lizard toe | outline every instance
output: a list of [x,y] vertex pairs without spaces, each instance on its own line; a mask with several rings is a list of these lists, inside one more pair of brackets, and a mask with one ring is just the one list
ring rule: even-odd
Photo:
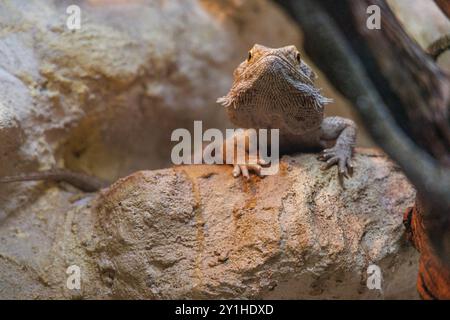
[[233,177],[237,178],[241,173],[241,169],[239,165],[235,164],[237,165],[234,165],[233,171],[232,175],[233,173]]
[[240,165],[241,172],[243,177],[248,180],[249,179],[250,179],[249,171],[247,165]]
[[330,158],[326,161],[326,162],[321,168],[321,170],[325,170],[329,169],[329,168],[337,163],[338,163],[339,159],[338,157],[334,156]]
[[346,161],[346,166],[348,170],[349,175],[352,176],[353,176],[353,172],[354,166],[352,161],[349,157]]
[[262,168],[262,166],[257,164],[249,164],[243,165],[235,164],[233,170],[233,177],[237,178],[241,175],[246,179],[250,179],[250,172],[252,172],[256,173],[259,177],[263,177],[262,172],[261,174]]
[[338,170],[340,176],[347,178],[348,178],[348,169],[346,165],[347,160],[345,159],[340,158],[338,163],[339,171]]

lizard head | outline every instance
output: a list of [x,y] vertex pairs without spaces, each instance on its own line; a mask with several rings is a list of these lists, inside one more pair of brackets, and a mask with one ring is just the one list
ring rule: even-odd
[[[235,124],[248,127],[249,123],[244,123],[245,113],[259,113],[261,117],[268,117],[273,119],[263,119],[256,124],[274,122],[274,117],[279,119],[283,124],[293,131],[301,132],[310,129],[320,123],[323,112],[323,106],[331,101],[321,95],[319,90],[314,85],[316,75],[313,71],[302,59],[300,52],[292,45],[279,48],[270,48],[256,44],[248,53],[247,59],[240,64],[234,72],[234,81],[232,87],[227,95],[216,101],[228,108],[231,119]],[[317,117],[310,117],[311,112],[316,112]]]

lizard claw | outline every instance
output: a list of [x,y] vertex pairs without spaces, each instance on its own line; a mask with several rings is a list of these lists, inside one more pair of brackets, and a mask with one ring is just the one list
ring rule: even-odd
[[233,177],[238,178],[241,174],[246,180],[250,179],[250,172],[255,172],[258,176],[263,177],[261,171],[263,167],[263,166],[267,164],[264,160],[260,159],[259,159],[255,162],[251,162],[247,164],[243,165],[244,164],[235,164],[233,170]]
[[261,171],[262,167],[258,164],[251,164],[243,165],[235,164],[234,167],[233,172],[233,176],[236,178],[240,176],[241,174],[246,180],[250,179],[250,172],[255,172],[258,176],[262,177]]
[[334,165],[338,165],[338,174],[340,179],[344,178],[349,178],[353,173],[353,164],[351,160],[351,155],[352,153],[350,148],[344,148],[337,146],[332,147],[334,148],[324,149],[319,156],[318,159],[326,162],[321,168],[321,170],[326,170]]

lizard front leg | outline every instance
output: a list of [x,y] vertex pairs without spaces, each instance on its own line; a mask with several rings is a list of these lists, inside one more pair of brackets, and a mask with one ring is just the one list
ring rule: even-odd
[[[261,170],[266,163],[263,159],[259,159],[257,153],[257,147],[254,151],[249,151],[250,141],[252,133],[255,134],[256,130],[246,130],[240,129],[235,131],[235,133],[224,142],[220,149],[220,154],[218,157],[222,158],[224,163],[233,165],[233,171],[232,173],[234,177],[239,177],[241,174],[245,179],[250,179],[250,172],[253,172],[260,176],[262,176]],[[215,146],[210,145],[205,148],[204,153],[211,154],[211,150]],[[257,138],[253,137],[253,142]]]
[[[232,153],[233,157],[233,176],[238,178],[241,174],[246,180],[250,178],[249,172],[253,172],[260,176],[262,176],[261,170],[263,165],[265,165],[264,160],[258,158],[257,150],[257,146],[255,144],[255,149],[250,152],[249,147],[250,143],[249,140],[256,142],[256,130],[237,130],[233,137],[230,138],[225,142],[224,151],[228,145],[228,148],[233,147],[234,152]],[[255,136],[251,137],[252,133]]]
[[322,142],[333,140],[337,141],[332,148],[324,149],[319,157],[319,159],[326,162],[322,168],[324,170],[328,169],[335,164],[338,166],[339,177],[343,176],[348,177],[348,174],[352,174],[353,169],[353,165],[351,160],[356,140],[357,125],[353,121],[345,118],[334,116],[336,117],[328,117],[324,119],[321,125],[321,133],[320,138]]

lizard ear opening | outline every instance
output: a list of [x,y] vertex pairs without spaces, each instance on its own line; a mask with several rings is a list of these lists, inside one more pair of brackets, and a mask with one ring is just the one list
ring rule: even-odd
[[300,52],[297,52],[296,54],[296,58],[297,62],[299,62],[300,64],[301,60],[301,56]]
[[252,52],[250,51],[249,50],[248,55],[247,61],[250,61],[252,57]]

